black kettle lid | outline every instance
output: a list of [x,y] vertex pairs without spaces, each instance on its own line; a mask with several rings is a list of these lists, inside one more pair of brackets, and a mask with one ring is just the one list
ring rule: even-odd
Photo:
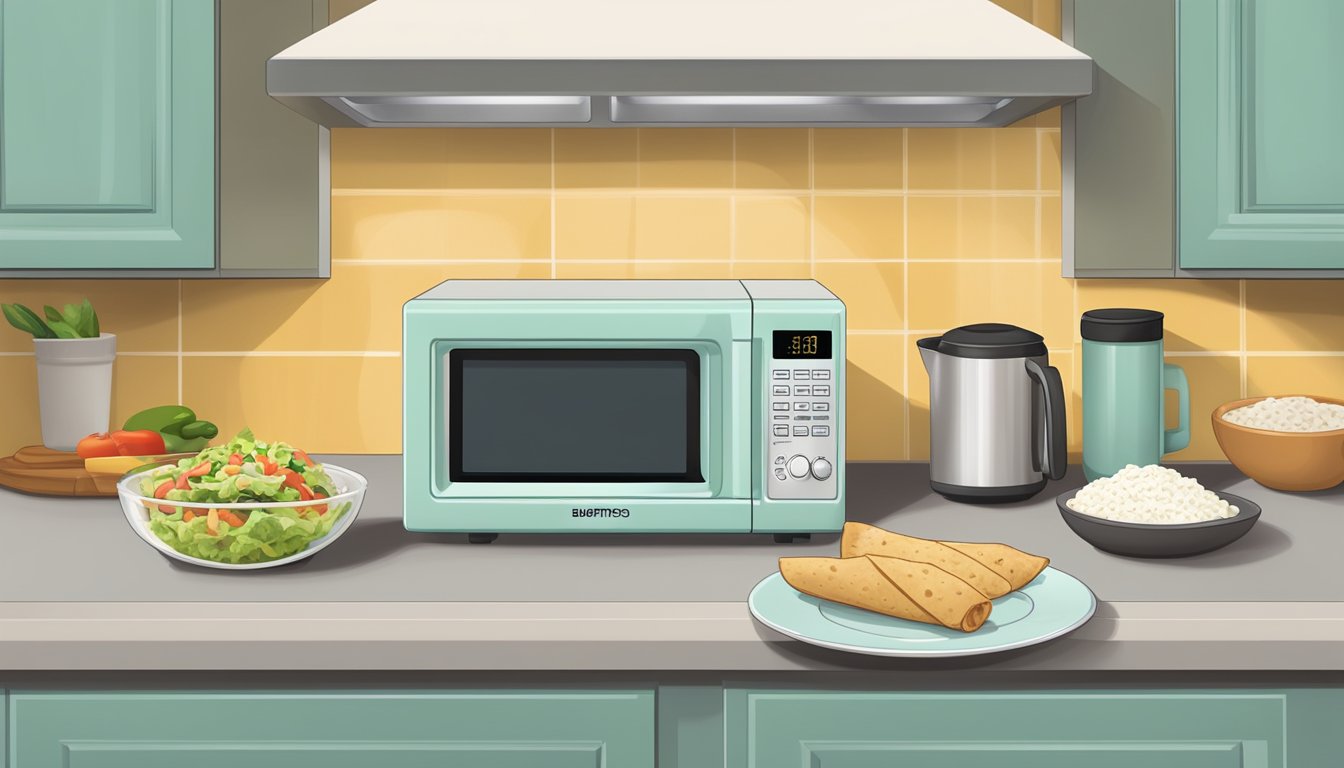
[[999,323],[981,323],[959,327],[948,331],[940,339],[937,348],[939,352],[956,357],[984,359],[995,359],[1046,356],[1047,352],[1043,337],[1035,332],[1012,325]]

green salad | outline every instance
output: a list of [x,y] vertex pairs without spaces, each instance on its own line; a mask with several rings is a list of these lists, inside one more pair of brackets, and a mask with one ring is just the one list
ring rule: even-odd
[[[329,504],[321,501],[340,493],[322,466],[288,443],[258,441],[246,428],[226,444],[207,448],[195,456],[148,472],[141,478],[141,495],[164,502],[147,504],[150,530],[176,551],[197,558],[232,564],[267,562],[300,552],[313,541],[326,535],[349,509],[350,503]],[[315,502],[310,505],[248,509],[207,509],[175,506],[174,501],[201,504],[222,503]]]

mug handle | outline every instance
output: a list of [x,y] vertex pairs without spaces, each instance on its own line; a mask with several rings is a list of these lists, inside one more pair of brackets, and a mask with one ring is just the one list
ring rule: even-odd
[[1187,448],[1190,441],[1190,423],[1189,419],[1190,403],[1187,375],[1181,367],[1164,363],[1163,374],[1163,389],[1175,389],[1178,394],[1179,421],[1177,428],[1164,430],[1164,455]]
[[1050,365],[1042,366],[1028,358],[1025,362],[1026,371],[1033,380],[1042,387],[1045,395],[1045,416],[1046,454],[1043,472],[1050,480],[1063,479],[1067,469],[1067,433],[1064,395],[1061,376],[1058,369]]

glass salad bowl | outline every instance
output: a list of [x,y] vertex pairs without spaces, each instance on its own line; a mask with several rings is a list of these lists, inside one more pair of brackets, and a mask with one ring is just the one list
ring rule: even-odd
[[309,557],[335,541],[355,520],[367,489],[367,480],[356,472],[326,463],[322,467],[334,484],[326,497],[284,502],[259,500],[229,503],[175,501],[142,494],[142,481],[162,467],[126,475],[118,483],[118,495],[128,523],[140,538],[167,557],[203,567],[237,570],[256,569],[279,566]]

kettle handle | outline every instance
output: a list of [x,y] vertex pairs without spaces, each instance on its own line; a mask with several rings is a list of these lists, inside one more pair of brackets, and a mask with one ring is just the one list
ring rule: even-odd
[[1044,473],[1050,480],[1058,480],[1063,478],[1067,469],[1067,432],[1064,394],[1061,376],[1057,368],[1047,365],[1042,367],[1031,359],[1026,359],[1025,365],[1028,375],[1042,387],[1045,395],[1045,418],[1046,452]]

